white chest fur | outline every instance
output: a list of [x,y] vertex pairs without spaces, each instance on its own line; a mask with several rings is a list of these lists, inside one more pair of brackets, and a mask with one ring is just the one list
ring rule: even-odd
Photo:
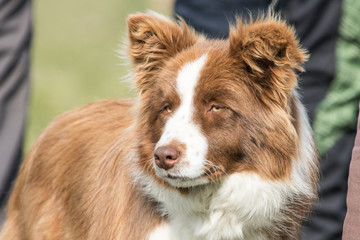
[[147,186],[148,193],[163,203],[163,213],[169,216],[170,225],[162,226],[154,231],[153,236],[157,236],[160,240],[175,239],[202,240],[237,239],[250,239],[259,240],[265,238],[259,234],[259,229],[269,226],[273,221],[282,217],[282,209],[286,204],[287,196],[291,195],[291,189],[285,182],[273,182],[265,181],[255,174],[234,174],[225,178],[221,183],[217,183],[197,190],[196,194],[183,195],[177,192],[163,189],[161,186],[150,184]]

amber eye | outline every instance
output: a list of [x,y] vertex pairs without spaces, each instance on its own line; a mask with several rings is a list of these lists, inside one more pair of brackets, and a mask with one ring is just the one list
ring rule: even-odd
[[221,110],[223,108],[221,107],[216,105],[212,105],[210,109],[211,112],[217,112]]
[[164,109],[166,112],[170,113],[174,112],[173,111],[171,107],[172,106],[165,106]]

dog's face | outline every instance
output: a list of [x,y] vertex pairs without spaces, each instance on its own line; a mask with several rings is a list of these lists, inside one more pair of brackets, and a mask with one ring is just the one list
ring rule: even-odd
[[231,28],[229,40],[207,40],[201,36],[197,35],[182,22],[178,25],[161,16],[140,14],[131,16],[128,20],[130,45],[129,50],[136,76],[136,84],[140,95],[139,110],[137,120],[137,131],[139,142],[140,166],[161,182],[177,188],[186,188],[208,183],[225,175],[243,172],[255,173],[266,179],[283,179],[290,176],[293,161],[297,153],[297,114],[294,107],[293,89],[296,85],[295,69],[299,69],[305,58],[291,29],[284,24],[270,17],[244,26],[239,20],[237,27]]

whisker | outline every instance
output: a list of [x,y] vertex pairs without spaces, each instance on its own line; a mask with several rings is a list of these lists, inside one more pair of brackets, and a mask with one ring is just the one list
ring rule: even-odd
[[210,161],[209,160],[205,160],[205,162],[208,166],[209,164],[209,166],[206,171],[210,171],[211,174],[211,168],[216,169],[214,170],[218,170],[220,171],[226,175],[227,175],[226,171],[222,168],[216,165]]

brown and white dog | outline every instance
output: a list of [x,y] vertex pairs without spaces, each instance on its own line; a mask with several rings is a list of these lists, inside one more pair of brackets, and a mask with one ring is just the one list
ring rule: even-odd
[[15,184],[9,203],[7,219],[1,236],[1,240],[42,239],[170,240],[271,239],[298,239],[300,226],[317,194],[318,164],[311,131],[304,109],[296,94],[297,78],[296,72],[307,57],[299,46],[292,29],[279,19],[271,15],[246,24],[238,20],[227,40],[209,40],[193,31],[181,20],[178,24],[158,14],[137,14],[128,17],[129,53],[134,69],[134,80],[139,93],[137,99],[121,101],[116,100],[100,101],[60,116],[41,135],[26,158]]

